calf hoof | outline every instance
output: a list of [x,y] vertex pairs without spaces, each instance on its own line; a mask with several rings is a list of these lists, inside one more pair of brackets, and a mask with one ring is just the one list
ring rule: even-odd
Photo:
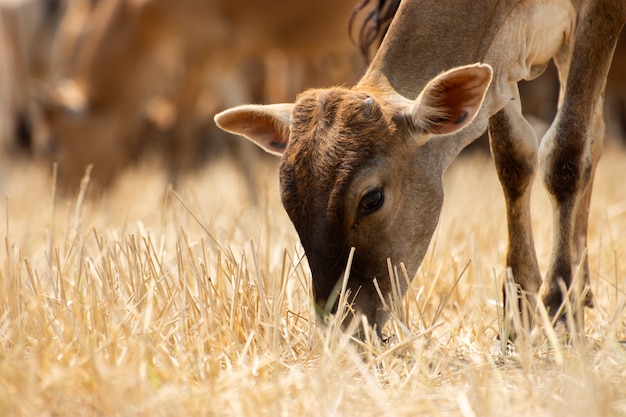
[[[543,303],[548,312],[549,318],[554,319],[558,314],[559,318],[564,315],[565,311],[563,292],[561,291],[550,291],[542,293],[541,298]],[[593,293],[590,287],[586,287],[583,291],[582,296],[577,300],[572,298],[572,306],[575,312],[579,308],[585,308],[583,307],[594,308]]]
[[562,292],[560,291],[546,291],[541,294],[541,299],[550,319],[553,320],[558,316],[563,316],[564,309],[562,308],[564,299]]
[[584,324],[585,316],[584,311],[585,307],[594,308],[593,295],[590,287],[586,286],[580,296],[576,297],[569,297],[569,302],[564,296],[564,291],[547,291],[542,293],[541,297],[550,319],[557,334],[561,335],[566,340],[570,342],[579,337],[584,335]]

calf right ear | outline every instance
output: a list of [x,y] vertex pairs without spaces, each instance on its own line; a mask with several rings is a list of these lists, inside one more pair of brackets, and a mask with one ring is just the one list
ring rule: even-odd
[[226,131],[244,136],[254,142],[266,151],[272,154],[280,156],[284,151],[289,139],[289,129],[291,117],[291,113],[294,105],[291,103],[284,104],[264,105],[246,105],[233,108],[224,111],[216,115],[214,119],[217,126]]

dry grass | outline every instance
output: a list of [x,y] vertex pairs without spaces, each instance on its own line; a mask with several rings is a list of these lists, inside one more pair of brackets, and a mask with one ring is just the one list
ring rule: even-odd
[[[491,162],[478,157],[457,161],[447,176],[447,200],[436,237],[404,303],[386,332],[393,336],[389,346],[374,342],[359,346],[330,328],[317,327],[309,297],[310,277],[296,234],[279,204],[275,167],[259,167],[259,205],[250,205],[236,170],[219,163],[181,184],[176,195],[168,190],[163,174],[147,165],[130,172],[107,194],[95,200],[54,197],[50,169],[18,163],[4,165],[1,235],[5,237],[0,255],[0,416],[321,416],[414,416],[418,415],[491,416],[605,416],[626,414],[626,388],[625,315],[626,239],[626,152],[609,148],[599,170],[592,210],[589,251],[597,307],[586,316],[587,347],[573,347],[549,343],[541,332],[517,343],[513,350],[502,354],[498,340],[501,324],[499,303],[506,243],[503,202]],[[548,199],[538,185],[533,208],[540,265],[545,269],[549,257],[551,221]]]

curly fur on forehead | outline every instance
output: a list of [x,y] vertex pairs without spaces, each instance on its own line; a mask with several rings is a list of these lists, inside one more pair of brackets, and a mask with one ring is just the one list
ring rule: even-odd
[[[323,194],[328,198],[335,194],[347,184],[356,170],[385,149],[395,130],[374,98],[365,93],[339,88],[327,90],[311,90],[302,94],[297,101],[292,116],[290,139],[283,160],[281,170],[295,174],[293,178],[283,177],[284,187],[293,188],[284,192],[297,192],[300,202],[308,195],[317,199]],[[327,203],[339,203],[334,200]]]
[[[356,172],[369,161],[384,152],[395,131],[394,125],[385,115],[379,103],[368,94],[340,88],[325,90],[311,90],[302,94],[297,101],[292,113],[290,139],[281,164],[280,173],[281,193],[283,204],[299,234],[307,255],[321,258],[308,260],[311,268],[316,270],[321,264],[330,269],[344,267],[342,259],[327,259],[345,251],[337,246],[342,244],[339,232],[342,227],[342,206],[347,188]],[[337,277],[336,271],[326,270],[314,275],[333,280],[330,288],[315,288],[317,296],[331,290]],[[316,282],[316,286],[327,285]]]

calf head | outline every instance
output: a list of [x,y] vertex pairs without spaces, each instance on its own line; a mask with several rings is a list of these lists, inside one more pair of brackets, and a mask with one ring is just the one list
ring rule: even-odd
[[[430,145],[432,136],[455,133],[471,122],[480,108],[492,77],[492,69],[487,65],[476,64],[451,70],[440,75],[429,83],[417,99],[409,100],[386,88],[338,88],[306,91],[292,104],[240,106],[218,114],[214,120],[222,129],[246,136],[271,153],[282,156],[280,167],[280,185],[282,202],[299,235],[311,269],[315,302],[327,311],[336,307],[327,305],[344,274],[350,249],[356,248],[347,285],[356,311],[364,315],[380,329],[388,319],[374,282],[376,280],[381,293],[386,299],[392,291],[387,258],[396,264],[403,262],[411,279],[421,263],[437,224],[443,200],[442,174],[443,166],[437,147]],[[398,290],[402,296],[408,284],[401,278]]]

